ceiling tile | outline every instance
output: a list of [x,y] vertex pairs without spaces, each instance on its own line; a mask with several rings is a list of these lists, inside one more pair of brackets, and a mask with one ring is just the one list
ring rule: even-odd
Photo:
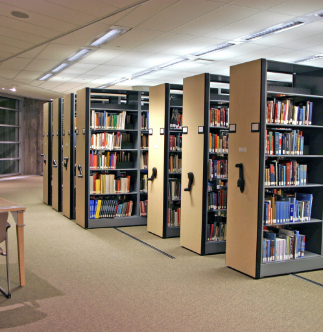
[[146,53],[134,52],[131,51],[123,54],[107,62],[107,65],[110,65],[115,66],[113,65],[120,66],[128,66],[134,63],[144,59],[152,55],[150,53]]
[[0,77],[5,78],[11,79],[15,77],[19,72],[18,70],[12,70],[4,69],[0,69]]
[[64,83],[57,81],[47,81],[45,82],[41,82],[41,85],[40,83],[39,87],[47,89],[50,89],[55,88]]
[[168,62],[173,60],[177,58],[176,56],[172,55],[161,54],[157,54],[145,58],[145,59],[135,62],[132,65],[132,67],[145,68],[147,68],[160,65]]
[[1,63],[0,68],[3,69],[22,70],[32,61],[30,59],[20,58],[12,58]]
[[68,67],[64,70],[61,72],[71,74],[76,74],[80,75],[85,73],[97,67],[97,65],[95,64],[86,64],[82,63],[78,62],[80,63],[76,63]]
[[97,75],[101,76],[101,77],[117,70],[123,68],[123,66],[114,66],[106,65],[102,65],[88,71],[86,74],[91,75]]
[[58,63],[55,61],[43,60],[33,59],[25,68],[25,70],[36,71],[40,71],[45,72],[53,68]]
[[79,82],[75,83],[76,82],[66,82],[68,83],[64,83],[60,85],[56,88],[52,89],[55,91],[59,90],[64,91],[68,90],[69,89],[73,89],[81,85]]
[[119,69],[113,72],[112,71],[112,75],[122,78],[120,77],[127,77],[133,74],[141,71],[145,69],[146,68],[134,67],[123,67]]
[[84,83],[87,84],[88,82],[99,78],[101,76],[95,75],[84,74],[79,76],[78,76],[75,78],[69,81],[70,82],[84,84]]
[[183,0],[176,3],[172,6],[151,18],[138,26],[139,28],[155,30],[162,31],[170,31],[179,27],[184,24],[186,24],[195,19],[210,12],[223,5],[222,3],[213,2],[202,0],[197,1],[195,0]]
[[170,48],[177,47],[181,44],[186,42],[195,38],[194,36],[187,35],[181,34],[167,33],[135,48],[134,51],[143,52],[157,53],[160,52],[165,51]]
[[80,75],[76,74],[66,73],[64,71],[56,75],[49,79],[49,81],[61,82],[63,83],[75,78]]
[[311,50],[318,47],[321,51],[322,53],[323,49],[323,34],[317,34],[319,35],[309,36],[307,38],[299,39],[295,41],[285,43],[284,46],[288,48],[295,49],[304,49]]
[[15,80],[25,80],[29,82],[27,83],[30,83],[35,80],[42,75],[42,72],[32,71],[21,71],[16,77],[15,75]]
[[16,30],[14,30],[9,27],[1,27],[0,31],[0,35],[19,40],[29,42],[27,43],[36,44],[43,42],[47,41],[46,40],[45,38],[35,35],[23,32]]
[[298,16],[302,15],[323,9],[323,4],[321,0],[292,0],[283,3],[272,8],[269,10],[277,13],[281,13]]
[[23,51],[23,49],[17,47],[6,45],[8,44],[4,44],[0,42],[0,49],[5,50],[10,53],[15,54],[19,53]]
[[102,46],[102,48],[105,48],[121,50],[130,50],[143,44],[153,39],[158,37],[163,34],[163,32],[140,29],[135,28],[125,33],[119,37],[113,40],[109,43],[105,45]]
[[46,48],[47,44],[45,44],[40,46],[39,46],[28,51],[26,51],[16,57],[21,58],[34,59],[40,52]]
[[123,8],[136,3],[139,1],[137,0],[117,0],[119,1],[111,0],[99,0],[102,2],[106,4],[120,8]]
[[110,13],[118,9],[115,5],[111,5],[101,2],[103,1],[91,0],[92,1],[84,0],[77,0],[77,6],[75,6],[75,2],[71,2],[64,0],[48,0],[49,2],[54,3],[63,7],[68,8],[74,11],[79,12],[85,13],[97,17],[101,17]]
[[232,4],[239,6],[254,8],[264,10],[268,9],[283,3],[291,1],[289,0],[269,0],[271,1],[265,0],[235,0],[237,1],[233,1]]
[[0,34],[0,43],[6,45],[13,46],[11,47],[16,47],[21,49],[25,49],[29,48],[33,46],[33,43],[29,43],[24,41],[20,41],[16,39],[11,38],[6,36],[1,36]]
[[81,63],[87,63],[100,65],[106,63],[112,59],[113,59],[119,56],[125,52],[123,51],[112,50],[106,49],[98,49],[79,61]]
[[299,59],[311,56],[312,54],[311,52],[307,52],[303,50],[294,50],[294,51],[271,57],[270,59],[272,60],[284,62],[292,62]]
[[65,45],[54,43],[49,43],[51,44],[47,44],[45,49],[40,52],[36,57],[36,59],[45,60],[61,61],[65,58],[71,55],[79,49],[75,46]]
[[[187,34],[199,36],[208,34],[215,30],[226,26],[250,16],[252,16],[260,11],[256,9],[242,7],[230,5],[226,5],[208,13],[202,17],[192,21],[175,30],[174,32]],[[227,38],[224,34],[220,38],[222,39]]]

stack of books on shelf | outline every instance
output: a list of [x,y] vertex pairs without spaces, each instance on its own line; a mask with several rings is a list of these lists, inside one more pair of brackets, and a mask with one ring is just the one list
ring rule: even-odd
[[141,192],[145,192],[145,194],[148,190],[148,178],[147,174],[142,174],[141,177],[140,186],[140,190]]
[[307,185],[307,164],[300,164],[294,160],[288,161],[284,161],[272,160],[266,162],[265,175],[265,186],[288,186]]
[[211,160],[210,158],[208,161],[208,171],[209,179],[221,179],[225,178],[225,180],[228,176],[228,160],[218,160],[214,158],[214,155]]
[[90,127],[92,129],[118,129],[123,130],[126,128],[126,124],[130,124],[131,122],[131,115],[124,111],[117,113],[108,113],[108,111],[98,111],[92,110],[91,112]]
[[221,135],[209,133],[209,152],[214,153],[228,153],[228,134],[219,134]]
[[90,200],[90,219],[110,218],[114,218],[115,217],[118,204],[118,202],[116,199],[92,200],[94,199]]
[[223,109],[215,108],[210,108],[210,126],[213,127],[228,127],[229,119],[229,108],[221,108]]
[[130,175],[122,177],[116,178],[115,174],[94,174],[90,176],[90,194],[107,194],[126,193],[130,193],[131,176]]
[[148,200],[143,200],[145,201],[140,201],[140,216],[147,216],[148,202]]
[[214,211],[227,209],[227,190],[220,189],[220,190],[209,192],[208,193],[208,210],[210,211]]
[[311,217],[313,200],[313,194],[303,193],[291,193],[279,191],[279,194],[271,193],[266,193],[265,199],[264,214],[264,225],[282,224],[300,222],[304,222],[311,221]]
[[97,151],[90,151],[90,169],[97,170],[95,169],[100,169],[104,170],[107,169],[128,168],[133,168],[132,153],[123,151],[111,153],[110,152],[104,153]]
[[180,200],[181,198],[181,181],[182,180],[173,178],[175,179],[170,178],[169,180],[168,191],[168,200],[172,201],[173,200]]
[[141,130],[148,130],[149,128],[149,113],[147,112],[145,112],[141,114]]
[[266,155],[304,155],[304,137],[302,131],[296,130],[292,130],[289,132],[267,131],[266,140]]
[[148,152],[141,152],[140,157],[140,168],[143,169],[148,169]]
[[301,235],[298,230],[279,228],[281,229],[269,230],[264,230],[263,247],[263,262],[278,261],[288,260],[293,259],[301,258],[305,256],[305,235]]
[[181,129],[182,127],[182,116],[179,110],[179,109],[175,109],[177,108],[171,110],[170,128],[171,129]]
[[303,125],[312,125],[312,118],[313,102],[309,101],[298,103],[293,104],[293,101],[289,99],[282,100],[274,98],[267,101],[266,123],[282,124]]
[[220,222],[216,222],[212,223],[208,223],[207,226],[207,240],[210,241],[226,241],[226,223]]
[[123,144],[126,143],[131,143],[131,139],[130,134],[121,134],[120,132],[112,133],[103,132],[103,133],[92,134],[91,137],[91,149],[101,149],[110,150],[121,149]]
[[170,151],[182,151],[182,135],[179,133],[175,135],[169,135],[169,147]]
[[149,137],[148,135],[141,134],[141,149],[148,149],[149,143],[148,145]]
[[176,154],[175,155],[171,154],[169,157],[169,173],[180,173],[182,168],[182,161],[181,157]]
[[176,204],[169,204],[168,209],[167,222],[167,226],[170,227],[178,227],[180,226],[180,222],[181,210],[180,206]]

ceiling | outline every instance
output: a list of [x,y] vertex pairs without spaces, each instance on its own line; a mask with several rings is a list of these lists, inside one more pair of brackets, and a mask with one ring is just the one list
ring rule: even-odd
[[[81,0],[0,0],[0,89],[3,88],[5,93],[46,100],[63,96],[85,87],[98,87],[113,81],[192,53],[223,43],[286,21],[318,11],[323,11],[323,0],[215,0]],[[207,54],[203,58],[212,61],[187,61],[117,85],[112,88],[130,88],[134,86],[151,86],[163,83],[182,83],[183,78],[205,72],[214,74],[229,75],[229,66],[260,58],[288,62],[323,53],[323,19],[316,19],[314,22],[286,31],[216,52]],[[119,26],[131,29],[126,33],[99,48],[44,82],[38,79],[47,73],[111,26]],[[12,15],[12,10],[28,14],[30,18],[17,18]],[[323,67],[323,59],[303,63]],[[16,92],[7,91],[12,87],[16,88]]]

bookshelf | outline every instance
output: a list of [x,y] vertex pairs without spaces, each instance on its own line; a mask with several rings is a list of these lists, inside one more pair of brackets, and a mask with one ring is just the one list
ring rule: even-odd
[[[230,72],[230,130],[236,125],[236,132],[230,132],[227,246],[226,255],[226,265],[255,278],[271,276],[323,268],[322,237],[323,161],[323,86],[322,82],[323,72],[321,68],[265,60],[261,59],[231,67]],[[242,193],[236,184],[240,174],[235,164],[243,164],[245,189]],[[285,84],[270,82],[268,78],[274,73],[283,74],[289,78]],[[296,132],[297,137],[296,144],[291,138]],[[276,133],[277,141],[269,139]],[[271,103],[278,106],[271,108]],[[308,124],[312,118],[312,125]]]
[[[225,200],[227,185],[227,176],[222,173],[220,178],[220,172],[212,177],[209,173],[209,165],[213,163],[227,165],[227,150],[211,150],[215,148],[212,144],[216,137],[223,137],[227,137],[228,129],[227,125],[223,123],[223,114],[228,113],[229,101],[229,89],[211,87],[213,83],[229,84],[229,77],[205,73],[184,79],[183,90],[183,108],[185,112],[183,119],[183,135],[182,158],[183,163],[181,196],[182,214],[180,241],[181,246],[202,255],[220,253],[225,252],[225,229],[226,215]],[[211,109],[218,109],[222,111],[222,124],[216,125],[211,118]],[[216,204],[209,204],[209,198],[211,194],[222,199]],[[194,178],[190,191],[188,190],[189,173],[193,174]],[[216,231],[218,236],[213,236]],[[187,127],[187,135],[185,132]]]
[[[147,170],[140,168],[141,154],[141,134],[145,132],[141,128],[141,115],[148,110],[147,103],[148,93],[140,91],[97,89],[85,88],[77,92],[76,165],[76,223],[84,228],[90,228],[124,226],[146,225],[147,217],[140,214],[141,201],[147,200],[147,193],[140,191],[141,180]],[[92,200],[96,205],[102,204],[100,216],[92,212],[98,210],[97,206],[92,206]]]
[[180,217],[181,201],[180,197],[181,175],[181,143],[182,137],[181,122],[183,106],[183,86],[167,83],[156,86],[150,88],[149,119],[149,129],[151,129],[151,134],[149,137],[149,176],[151,176],[153,167],[157,169],[157,177],[152,181],[148,181],[148,193],[149,199],[147,225],[148,231],[163,238],[176,237],[180,237]]
[[59,212],[63,211],[62,210],[62,122],[63,98],[58,98],[53,101],[52,112],[53,116],[52,125],[53,134],[52,132],[52,208]]
[[43,202],[48,205],[52,205],[52,187],[51,183],[52,179],[52,102],[48,102],[43,104],[43,155],[42,153],[43,161]]
[[64,97],[64,119],[62,136],[63,150],[63,159],[62,161],[63,165],[62,169],[63,181],[63,196],[62,209],[63,215],[70,219],[75,219],[75,166],[76,142],[75,135],[76,113],[76,99],[75,94],[69,94]]

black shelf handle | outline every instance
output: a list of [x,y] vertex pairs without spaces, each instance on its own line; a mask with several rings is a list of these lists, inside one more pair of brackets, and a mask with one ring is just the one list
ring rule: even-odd
[[239,168],[239,178],[237,182],[237,185],[240,189],[241,193],[245,192],[244,191],[245,184],[243,168],[243,164],[241,163],[237,164],[236,163],[235,167]]
[[77,165],[78,170],[80,174],[79,173],[78,178],[83,178],[82,167],[81,165]]
[[185,188],[184,191],[189,191],[190,193],[193,182],[194,178],[194,174],[191,172],[189,172],[188,175],[189,182],[188,183],[188,188]]
[[63,165],[66,169],[67,171],[68,161],[69,158],[68,157],[64,157],[64,160]]
[[57,163],[56,160],[53,160],[53,167],[57,168],[55,167],[57,167]]
[[150,181],[153,181],[157,176],[157,169],[155,166],[152,170],[152,174],[151,177],[146,180]]
[[45,154],[41,154],[42,157],[43,155],[44,159],[43,160],[44,164],[46,164],[46,158]]

